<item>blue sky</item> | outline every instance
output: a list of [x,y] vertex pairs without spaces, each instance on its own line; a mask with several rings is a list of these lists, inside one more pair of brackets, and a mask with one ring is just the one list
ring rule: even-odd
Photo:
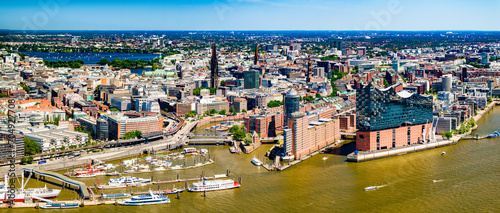
[[89,0],[85,1],[69,0],[0,0],[0,29],[29,30],[477,30],[500,31],[500,0],[483,0],[479,1],[461,0],[288,0],[182,0],[178,1],[170,0],[135,0],[107,1]]

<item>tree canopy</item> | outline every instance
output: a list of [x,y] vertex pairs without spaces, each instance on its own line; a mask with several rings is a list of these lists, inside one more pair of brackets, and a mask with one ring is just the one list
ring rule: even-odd
[[26,137],[24,137],[25,154],[28,155],[34,155],[41,152],[39,145],[32,139],[30,139]]

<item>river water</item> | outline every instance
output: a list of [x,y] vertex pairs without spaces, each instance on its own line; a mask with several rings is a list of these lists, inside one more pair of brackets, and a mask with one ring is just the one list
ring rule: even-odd
[[[268,172],[264,168],[253,166],[250,162],[254,155],[262,156],[272,145],[264,145],[250,155],[240,155],[230,154],[227,146],[197,147],[210,149],[211,157],[215,157],[215,164],[189,170],[160,172],[153,175],[155,180],[168,180],[175,179],[176,175],[187,178],[198,177],[204,170],[207,176],[224,173],[230,168],[232,179],[242,178],[242,187],[238,189],[210,192],[204,197],[199,193],[182,192],[179,200],[172,196],[170,204],[136,207],[107,205],[103,206],[88,206],[67,212],[79,212],[109,213],[114,212],[209,212],[500,212],[500,161],[498,156],[500,139],[486,139],[481,141],[465,140],[456,145],[400,156],[360,163],[347,163],[345,155],[354,150],[355,143],[346,144],[331,154],[319,154],[282,172]],[[496,107],[478,123],[479,127],[476,133],[480,135],[488,134],[500,129],[500,107]],[[64,190],[59,199],[64,200],[75,199],[75,194],[69,190]],[[367,186],[385,186],[374,191],[363,191]],[[6,210],[6,212],[34,212],[33,208],[20,210]],[[29,186],[44,186],[41,182],[31,181]],[[97,178],[83,180],[89,184],[97,183]],[[172,188],[174,184],[164,184],[161,189]],[[188,157],[187,164],[194,164],[194,157]],[[152,174],[141,174],[137,177],[150,177]],[[101,183],[107,181],[108,177],[101,177]],[[114,192],[127,192],[123,189]],[[443,151],[448,154],[440,156]],[[151,185],[152,190],[158,188]],[[176,186],[182,187],[183,183]]]

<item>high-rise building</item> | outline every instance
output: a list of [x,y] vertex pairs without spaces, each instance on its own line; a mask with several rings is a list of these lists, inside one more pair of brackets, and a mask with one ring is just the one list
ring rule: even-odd
[[347,51],[346,53],[346,48],[345,43],[341,40],[334,40],[332,43],[333,48],[337,48],[336,49],[341,51],[342,53],[342,55],[346,55]]
[[259,71],[254,69],[251,69],[247,71],[244,71],[244,89],[259,89],[260,87],[260,78]]
[[258,45],[256,42],[255,46],[255,50],[254,61],[254,65],[259,65],[259,60],[258,49]]
[[356,126],[358,130],[356,134],[356,146],[357,150],[366,151],[386,149],[409,145],[427,141],[433,137],[434,131],[432,130],[433,112],[433,97],[410,93],[406,91],[396,92],[393,87],[382,89],[377,89],[370,83],[366,87],[357,90],[356,97]]
[[219,72],[218,65],[217,52],[215,42],[212,47],[212,55],[210,64],[211,70],[211,87],[214,88],[218,88],[219,84],[218,75],[218,70]]
[[451,91],[452,87],[452,76],[450,75],[444,75],[442,78],[442,91],[449,91],[447,92]]
[[106,140],[109,138],[108,129],[109,131],[108,123],[106,120],[102,119],[97,119],[96,130],[96,138],[102,140]]
[[467,80],[467,67],[462,67],[461,80],[462,82],[466,82]]
[[363,56],[366,55],[366,47],[358,47],[357,49],[357,53],[359,56]]
[[310,55],[308,58],[307,71],[306,76],[306,80],[307,82],[311,82],[312,68]]
[[285,115],[284,120],[285,118],[285,124],[288,124],[288,119],[291,118],[291,114],[300,110],[299,99],[298,93],[293,88],[286,93],[285,98],[284,109]]

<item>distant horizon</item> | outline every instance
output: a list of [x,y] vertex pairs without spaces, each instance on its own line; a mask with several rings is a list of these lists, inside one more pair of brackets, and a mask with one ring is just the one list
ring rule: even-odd
[[297,30],[312,31],[456,31],[500,31],[498,22],[500,7],[500,0],[485,0],[478,2],[463,0],[422,0],[418,1],[398,0],[355,0],[351,1],[331,0],[305,0],[299,1],[277,0],[161,0],[144,0],[140,1],[130,0],[110,1],[88,0],[27,0],[23,1],[3,0],[0,10],[0,28],[12,30],[61,31],[69,30],[112,31],[167,31],[293,31]]
[[157,29],[153,30],[145,29],[130,30],[130,29],[125,30],[119,29],[113,29],[107,30],[103,29],[95,30],[90,29],[78,30],[62,30],[64,29],[57,30],[53,30],[49,29],[45,30],[33,30],[11,29],[0,29],[0,31],[12,31],[35,32],[58,32],[73,31],[77,32],[82,31],[109,31],[107,32],[118,31],[138,32],[145,31],[174,32],[369,32],[373,33],[388,32],[453,32],[451,33],[459,32],[500,32],[500,30],[292,30],[294,29],[288,30],[229,30],[171,30],[163,30]]

